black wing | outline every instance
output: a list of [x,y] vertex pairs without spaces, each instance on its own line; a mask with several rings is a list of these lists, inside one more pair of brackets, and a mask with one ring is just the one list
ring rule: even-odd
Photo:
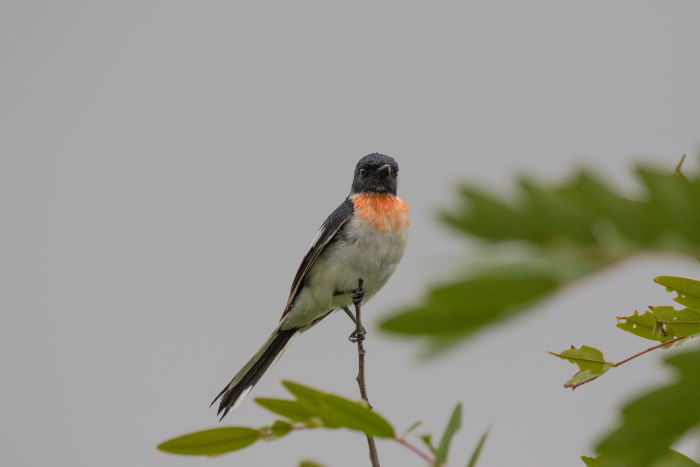
[[308,272],[325,247],[331,242],[336,234],[348,220],[352,215],[354,211],[354,203],[348,198],[335,210],[330,215],[322,225],[311,246],[310,249],[303,259],[293,281],[289,298],[282,316],[283,317],[288,313],[301,287]]

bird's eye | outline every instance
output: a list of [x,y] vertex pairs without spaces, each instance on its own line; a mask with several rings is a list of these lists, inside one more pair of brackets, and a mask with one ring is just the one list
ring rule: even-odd
[[366,177],[367,171],[367,170],[363,168],[359,171],[360,176],[364,177],[365,175]]

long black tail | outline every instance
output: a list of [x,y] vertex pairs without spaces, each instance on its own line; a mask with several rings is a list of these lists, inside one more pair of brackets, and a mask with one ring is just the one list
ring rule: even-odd
[[252,388],[260,379],[273,362],[280,352],[282,352],[291,339],[296,333],[297,329],[282,330],[278,327],[268,338],[260,349],[233,378],[230,382],[217,396],[211,403],[212,406],[220,397],[221,399],[217,413],[223,419],[230,410],[247,395]]

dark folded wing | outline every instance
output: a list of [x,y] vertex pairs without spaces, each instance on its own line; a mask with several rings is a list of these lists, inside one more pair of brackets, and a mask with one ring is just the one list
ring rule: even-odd
[[301,287],[308,272],[325,247],[331,242],[336,234],[353,214],[354,210],[353,202],[348,197],[339,207],[335,209],[322,225],[311,246],[310,249],[303,259],[294,279],[291,289],[289,298],[282,316],[283,317],[288,313]]

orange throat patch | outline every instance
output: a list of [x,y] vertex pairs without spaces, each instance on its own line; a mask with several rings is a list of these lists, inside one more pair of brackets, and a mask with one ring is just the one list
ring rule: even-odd
[[394,195],[374,193],[361,193],[353,196],[354,210],[355,214],[381,231],[399,230],[408,227],[409,223],[408,215],[409,213],[409,206],[400,198]]

